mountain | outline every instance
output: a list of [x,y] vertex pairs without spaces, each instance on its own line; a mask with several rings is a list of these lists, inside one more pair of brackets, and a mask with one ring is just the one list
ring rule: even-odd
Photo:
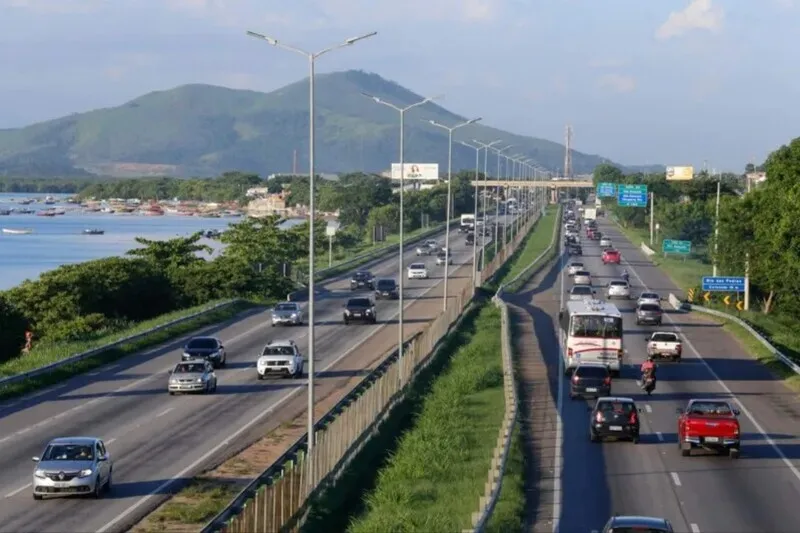
[[[22,128],[0,130],[0,175],[27,176],[80,176],[84,175],[129,176],[155,175],[210,176],[231,170],[250,171],[263,175],[291,172],[296,151],[298,172],[307,171],[308,135],[308,83],[307,78],[269,93],[194,84],[150,93],[120,106],[75,114]],[[391,162],[398,162],[399,140],[399,113],[369,100],[359,93],[369,93],[397,105],[406,106],[422,99],[419,95],[377,75],[357,70],[318,75],[316,79],[316,167],[321,174],[360,170],[374,172],[387,170]],[[428,104],[406,114],[406,162],[439,162],[442,173],[447,169],[447,132],[421,121],[431,119],[450,125],[465,119],[437,105]],[[563,166],[564,146],[555,142],[523,136],[478,124],[460,129],[456,138],[488,142],[497,139],[516,146],[512,151],[534,158],[541,167],[554,171]],[[606,158],[574,151],[572,159],[575,174],[588,173]],[[455,144],[453,170],[474,168],[475,151]]]

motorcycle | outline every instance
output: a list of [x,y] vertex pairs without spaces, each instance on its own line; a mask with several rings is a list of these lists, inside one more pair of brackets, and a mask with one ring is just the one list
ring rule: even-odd
[[622,276],[621,276],[623,280],[627,283],[629,283],[629,275],[627,272],[623,272]]
[[649,395],[655,390],[656,384],[656,379],[652,372],[648,372],[642,376],[641,381],[641,389]]

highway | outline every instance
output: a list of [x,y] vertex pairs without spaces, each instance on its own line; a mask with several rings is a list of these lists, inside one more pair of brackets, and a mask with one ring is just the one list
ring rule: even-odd
[[[612,395],[634,397],[642,411],[641,442],[637,445],[627,442],[590,443],[588,436],[588,401],[569,401],[566,380],[559,371],[559,350],[556,328],[558,311],[572,283],[561,272],[570,259],[562,254],[560,262],[538,277],[539,286],[529,285],[514,300],[514,312],[522,313],[528,322],[528,338],[517,343],[529,358],[523,371],[523,395],[538,389],[541,394],[526,396],[531,405],[527,423],[538,432],[528,445],[543,472],[533,473],[534,494],[528,495],[530,530],[567,533],[598,532],[613,513],[658,516],[669,519],[677,532],[712,533],[800,532],[800,514],[794,507],[800,499],[800,440],[796,433],[800,425],[800,404],[797,396],[745,353],[737,341],[718,325],[701,316],[673,311],[665,301],[666,317],[661,327],[635,325],[634,301],[614,301],[623,313],[627,366],[621,377],[614,381]],[[742,444],[740,460],[695,451],[691,457],[682,457],[677,446],[676,409],[695,397],[732,398],[741,410]],[[627,268],[631,275],[634,297],[647,288],[666,296],[678,288],[608,221],[601,220],[599,227],[623,254],[623,265],[602,265],[598,243],[583,239],[583,262],[592,274],[599,296],[606,297],[602,287]],[[649,398],[635,385],[639,365],[645,360],[645,338],[656,329],[678,332],[684,343],[684,360],[680,363],[659,363],[657,389]],[[534,356],[545,361],[546,369],[535,369]],[[543,414],[544,409],[553,414],[557,408],[561,419]]]
[[[218,335],[227,348],[228,367],[217,371],[219,385],[217,393],[206,396],[169,396],[166,391],[168,372],[179,359],[184,338],[137,356],[125,359],[87,375],[76,377],[54,388],[12,403],[0,404],[0,442],[5,453],[0,459],[0,532],[96,532],[125,530],[145,515],[176,488],[172,480],[190,478],[211,463],[241,448],[243,439],[252,442],[277,425],[280,412],[288,400],[306,390],[306,379],[257,381],[255,363],[259,350],[270,340],[293,339],[306,354],[308,327],[271,328],[268,311],[255,311],[221,325],[204,329],[201,333]],[[378,325],[342,325],[342,303],[351,296],[348,274],[320,285],[316,311],[316,360],[318,400],[323,400],[324,390],[343,386],[354,374],[340,375],[335,370],[346,361],[350,368],[369,369],[397,343],[397,301],[377,301]],[[65,498],[35,502],[31,497],[32,456],[41,454],[46,443],[53,437],[87,435],[104,438],[114,465],[112,491],[99,501]],[[432,277],[427,280],[406,280],[406,329],[409,336],[441,312],[444,267],[435,266],[435,257],[415,258],[414,247],[409,247],[405,257],[406,265],[417,258],[427,263]],[[454,263],[450,268],[450,295],[455,295],[469,284],[472,272],[472,249],[455,230],[450,239]],[[397,255],[367,266],[377,277],[397,277]],[[436,237],[443,244],[444,232]]]

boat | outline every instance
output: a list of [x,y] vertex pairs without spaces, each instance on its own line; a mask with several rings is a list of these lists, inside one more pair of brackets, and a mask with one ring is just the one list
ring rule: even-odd
[[12,209],[12,212],[16,214],[31,214],[35,213],[35,210],[31,209],[23,208],[14,208],[16,209]]
[[45,210],[41,211],[38,211],[36,214],[37,216],[54,217],[56,216],[56,212],[53,210]]
[[96,229],[84,229],[82,233],[85,235],[102,235],[104,234],[104,230],[94,228]]
[[0,216],[7,216],[11,214],[11,211],[7,209],[0,209]]
[[5,234],[18,235],[29,234],[33,233],[33,229],[27,228],[18,229],[12,228],[2,228],[2,233]]

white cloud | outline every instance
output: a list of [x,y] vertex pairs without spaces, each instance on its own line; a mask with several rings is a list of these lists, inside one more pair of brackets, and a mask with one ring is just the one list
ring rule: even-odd
[[594,59],[589,62],[589,67],[597,69],[604,69],[619,68],[625,66],[626,61],[620,59],[608,58],[603,59],[599,57],[598,59]]
[[607,74],[599,78],[597,83],[599,87],[613,90],[614,92],[623,93],[628,93],[632,92],[636,89],[637,83],[635,77],[619,74]]
[[0,0],[0,7],[5,7],[22,9],[39,13],[52,14],[81,13],[86,13],[94,11],[99,8],[110,5],[109,0]]
[[713,5],[713,0],[693,0],[684,10],[671,12],[669,17],[656,31],[656,39],[665,40],[682,35],[693,30],[703,30],[717,32],[722,29],[724,18],[724,12],[722,7]]

